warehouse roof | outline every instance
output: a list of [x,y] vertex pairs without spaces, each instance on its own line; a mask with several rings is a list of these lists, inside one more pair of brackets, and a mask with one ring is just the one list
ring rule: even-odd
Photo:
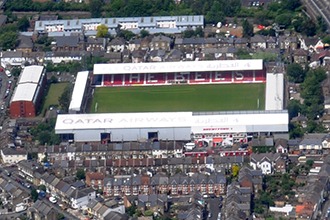
[[84,95],[89,72],[87,71],[81,71],[83,72],[78,72],[75,83],[69,108],[69,112],[70,110],[75,111],[80,111]]
[[142,128],[163,128],[186,127],[190,127],[197,132],[230,132],[252,130],[265,128],[263,126],[287,126],[288,122],[288,115],[287,111],[246,111],[244,112],[208,112],[204,113],[182,112],[166,112],[132,113],[116,113],[94,114],[76,114],[78,115],[68,114],[58,115],[55,129],[58,133],[65,132],[65,130],[91,129],[119,129]]
[[255,59],[251,60],[247,59],[245,60],[228,60],[206,61],[196,61],[174,62],[169,62],[147,63],[128,63],[106,64],[94,64],[94,74],[122,74],[145,73],[150,73],[187,72],[194,72],[217,71],[231,71],[254,70],[263,70],[263,59]]
[[44,67],[43,66],[31,65],[33,66],[28,66],[24,68],[20,76],[19,82],[17,83],[39,83],[41,76],[42,76]]
[[22,84],[18,84],[14,92],[13,96],[11,100],[11,102],[18,101],[33,101],[34,96],[38,86],[38,84],[32,83],[26,83]]

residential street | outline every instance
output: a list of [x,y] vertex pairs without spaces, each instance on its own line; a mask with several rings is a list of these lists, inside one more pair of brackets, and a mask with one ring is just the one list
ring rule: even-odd
[[[52,203],[45,198],[45,199],[41,200],[45,203],[56,210],[58,213],[62,213],[66,219],[71,220],[78,219],[77,217],[71,214],[64,210],[63,210],[57,205],[52,204]],[[24,191],[30,194],[30,192],[31,190],[27,188],[16,182],[14,175],[8,177],[4,171],[3,173],[3,168],[0,168],[1,173],[1,177],[8,181],[11,181],[12,184]],[[9,214],[8,217],[12,217],[16,215]]]

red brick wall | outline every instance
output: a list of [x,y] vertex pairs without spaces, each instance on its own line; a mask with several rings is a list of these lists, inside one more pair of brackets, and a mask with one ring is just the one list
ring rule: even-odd
[[10,104],[10,115],[12,118],[27,117],[34,117],[36,116],[35,107],[32,101],[15,101]]

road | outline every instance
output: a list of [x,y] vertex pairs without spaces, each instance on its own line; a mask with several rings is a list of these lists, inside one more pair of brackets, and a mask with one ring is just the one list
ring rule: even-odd
[[219,198],[208,198],[208,211],[212,213],[212,214],[211,218],[206,218],[209,220],[217,220],[218,215],[219,211],[221,211],[221,209],[219,209],[219,207],[220,203],[221,203]]
[[[54,209],[59,213],[61,213],[64,215],[65,219],[72,220],[78,219],[77,217],[60,208],[58,205],[52,203],[45,198],[41,200]],[[0,168],[1,173],[0,177],[8,181],[10,180],[12,184],[24,191],[30,194],[31,190],[27,188],[16,182],[15,177],[17,175],[13,175],[9,177],[8,177],[4,171],[3,173],[4,168]],[[7,169],[12,172],[15,172],[15,167],[11,167]],[[13,215],[8,215],[8,217],[11,217]],[[4,214],[3,216],[5,216]]]

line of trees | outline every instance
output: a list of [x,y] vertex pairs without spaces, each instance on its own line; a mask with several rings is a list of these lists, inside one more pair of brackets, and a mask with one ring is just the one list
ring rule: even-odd
[[302,136],[304,132],[312,133],[313,132],[324,132],[324,128],[320,122],[319,124],[319,120],[322,116],[324,112],[324,98],[322,88],[322,82],[327,78],[325,70],[321,68],[315,69],[302,68],[299,64],[289,64],[287,68],[287,73],[289,81],[295,83],[301,83],[300,86],[301,92],[300,94],[302,99],[304,100],[302,104],[297,100],[290,100],[288,106],[289,116],[291,120],[294,117],[298,116],[299,113],[306,116],[308,120],[306,129],[304,129],[298,124],[290,123],[290,133],[293,138]]

